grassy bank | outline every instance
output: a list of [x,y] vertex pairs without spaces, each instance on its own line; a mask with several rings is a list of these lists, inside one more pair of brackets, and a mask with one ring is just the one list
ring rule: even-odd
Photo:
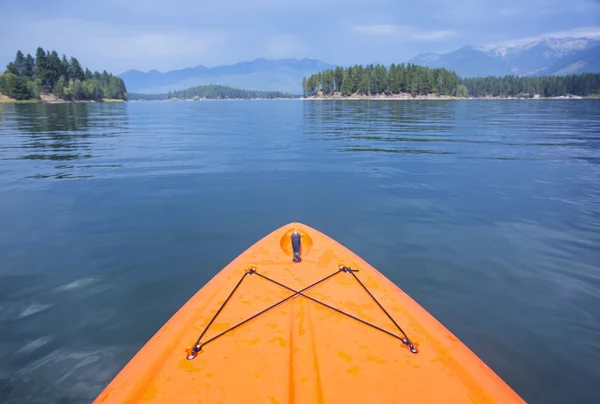
[[16,100],[0,94],[0,104],[25,104],[38,103],[43,102],[40,100],[33,99],[23,100]]

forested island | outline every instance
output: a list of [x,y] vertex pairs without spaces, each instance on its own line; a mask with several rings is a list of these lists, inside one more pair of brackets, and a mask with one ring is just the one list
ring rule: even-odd
[[290,94],[277,91],[266,91],[248,90],[240,89],[222,85],[202,85],[182,90],[170,91],[165,94],[141,94],[133,93],[129,95],[129,100],[189,100],[212,99],[268,99],[295,98]]
[[14,61],[8,64],[5,72],[0,75],[0,93],[14,100],[38,100],[43,97],[53,95],[56,99],[68,101],[82,101],[127,100],[127,92],[123,80],[105,71],[92,73],[89,69],[83,69],[77,59],[73,57],[69,59],[64,55],[60,58],[56,51],[46,51],[39,46],[35,58],[29,54],[25,55],[19,50]]
[[357,65],[346,68],[340,67],[323,71],[304,78],[302,84],[304,96],[320,97],[383,96],[394,96],[403,95],[413,97],[422,96],[445,97],[512,97],[527,98],[538,97],[579,96],[583,97],[600,95],[600,74],[587,73],[578,75],[539,77],[520,77],[514,76],[475,78],[462,79],[455,73],[442,68],[431,68],[410,64],[392,64],[388,68],[382,65]]

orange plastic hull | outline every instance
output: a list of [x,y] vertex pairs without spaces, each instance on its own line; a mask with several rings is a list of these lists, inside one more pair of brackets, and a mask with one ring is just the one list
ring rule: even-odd
[[[157,402],[164,403],[499,403],[524,402],[516,393],[448,330],[387,278],[356,255],[329,237],[303,224],[292,223],[273,232],[248,249],[220,272],[184,305],[135,356],[96,399],[96,403]],[[354,273],[411,339],[419,353],[414,353],[399,339],[310,300],[309,296],[402,337],[393,323],[350,273],[341,272],[299,295],[256,274],[247,275],[203,336],[202,343],[281,300],[293,296],[287,301],[203,346],[194,359],[188,360],[188,356],[198,337],[247,271],[254,267],[258,273],[298,291],[337,271],[340,265],[360,270]],[[293,263],[290,236],[294,229],[302,234],[302,263]]]

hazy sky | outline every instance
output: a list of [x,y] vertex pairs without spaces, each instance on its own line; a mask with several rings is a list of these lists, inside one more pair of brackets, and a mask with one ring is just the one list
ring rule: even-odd
[[406,61],[418,53],[448,51],[468,44],[475,45],[510,43],[546,36],[583,36],[600,38],[600,0],[426,0],[410,1],[388,0],[87,0],[0,0],[0,64],[4,67],[19,49],[33,54],[38,46],[76,56],[84,66],[119,73],[132,68],[143,70],[158,69],[162,71],[202,64],[211,66],[258,58],[313,58],[340,64],[379,62],[386,63]]

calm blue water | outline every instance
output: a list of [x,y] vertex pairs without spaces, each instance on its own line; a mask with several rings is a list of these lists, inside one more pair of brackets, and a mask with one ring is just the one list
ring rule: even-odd
[[344,243],[384,273],[445,324],[527,400],[536,403],[597,403],[600,380],[600,101],[527,100],[523,101],[314,101],[164,102],[113,104],[0,105],[0,403],[88,403],[151,336],[195,291],[245,248],[275,228],[292,221],[303,221]]

